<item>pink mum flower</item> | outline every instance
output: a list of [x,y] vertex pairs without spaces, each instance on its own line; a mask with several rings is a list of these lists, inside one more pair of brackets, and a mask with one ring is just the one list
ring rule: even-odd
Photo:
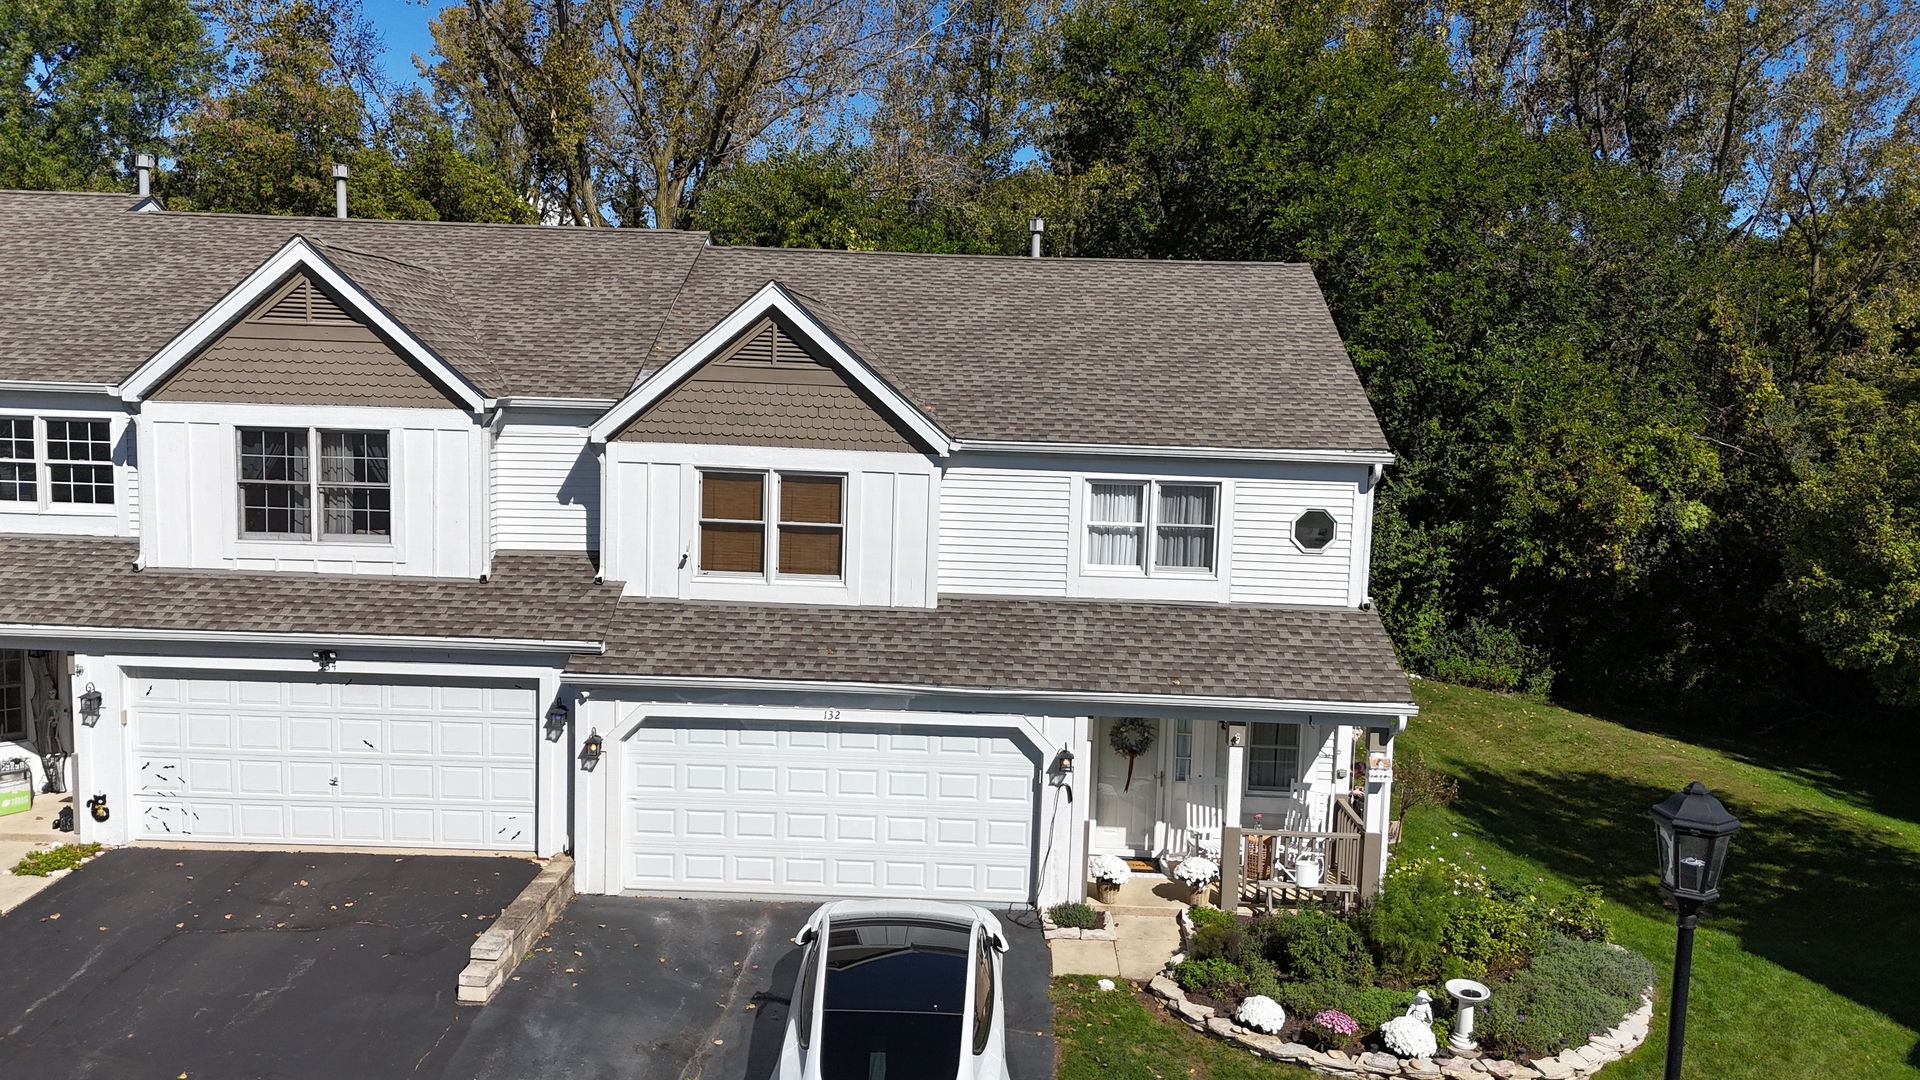
[[1333,1034],[1350,1037],[1359,1034],[1359,1025],[1351,1016],[1338,1010],[1324,1010],[1314,1015],[1310,1021],[1312,1025]]

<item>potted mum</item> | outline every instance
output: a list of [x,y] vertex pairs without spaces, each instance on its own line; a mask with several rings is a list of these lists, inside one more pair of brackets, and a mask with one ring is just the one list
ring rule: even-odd
[[1189,890],[1188,900],[1190,904],[1204,903],[1209,886],[1219,878],[1219,867],[1215,862],[1203,856],[1194,856],[1181,860],[1174,868],[1173,877]]
[[1130,879],[1130,871],[1123,859],[1110,855],[1094,855],[1090,860],[1090,872],[1095,900],[1109,905],[1117,900],[1120,887]]

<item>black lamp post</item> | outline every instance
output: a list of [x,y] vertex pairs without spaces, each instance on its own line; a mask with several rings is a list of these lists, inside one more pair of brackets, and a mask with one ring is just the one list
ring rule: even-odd
[[1652,808],[1661,867],[1661,886],[1675,902],[1678,929],[1671,998],[1665,1080],[1680,1080],[1693,942],[1699,911],[1719,896],[1718,886],[1731,838],[1742,824],[1697,781]]

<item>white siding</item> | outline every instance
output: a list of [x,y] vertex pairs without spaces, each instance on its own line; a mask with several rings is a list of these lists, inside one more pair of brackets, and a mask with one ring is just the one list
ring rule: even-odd
[[[484,567],[484,433],[468,414],[447,410],[319,408],[249,405],[241,406],[148,403],[143,419],[142,474],[150,486],[143,508],[142,550],[151,565],[183,568],[462,577],[477,576]],[[392,534],[386,541],[311,541],[242,539],[239,534],[236,428],[244,426],[327,428],[388,431],[391,475]]]
[[940,591],[954,593],[1066,595],[1072,531],[1072,477],[1063,473],[993,469],[949,469],[941,483]]
[[[1352,562],[1355,556],[1356,489],[1355,485],[1302,480],[1241,480],[1235,487],[1231,560],[1231,601],[1346,606],[1357,605],[1359,598],[1349,595],[1354,581]],[[1302,550],[1292,538],[1294,520],[1309,509],[1323,509],[1339,523],[1335,541],[1318,552]]]
[[493,480],[494,548],[577,551],[599,548],[599,463],[588,444],[585,426],[542,423],[517,423],[510,417],[494,441]]

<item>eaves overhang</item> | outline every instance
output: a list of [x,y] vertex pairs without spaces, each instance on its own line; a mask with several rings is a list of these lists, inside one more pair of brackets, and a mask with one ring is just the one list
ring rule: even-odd
[[157,628],[0,623],[0,638],[63,639],[139,643],[228,644],[273,647],[348,646],[362,648],[417,649],[484,652],[527,651],[576,654],[605,652],[604,642],[597,640],[379,634],[189,630]]

